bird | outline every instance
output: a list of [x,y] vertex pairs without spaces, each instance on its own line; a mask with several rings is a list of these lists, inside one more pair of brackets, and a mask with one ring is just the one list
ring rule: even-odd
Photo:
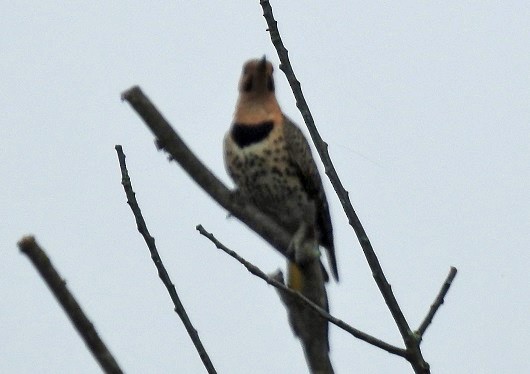
[[[247,200],[284,228],[292,237],[290,247],[294,252],[297,263],[289,262],[288,266],[290,287],[295,288],[300,287],[299,268],[311,256],[320,255],[319,245],[326,249],[333,277],[338,281],[339,277],[333,238],[333,231],[329,208],[322,182],[308,142],[300,128],[283,113],[276,97],[272,63],[264,58],[248,60],[244,65],[238,87],[239,93],[232,123],[224,138],[224,161],[228,173],[235,183],[238,195]],[[323,267],[323,277],[326,281],[330,278]]]

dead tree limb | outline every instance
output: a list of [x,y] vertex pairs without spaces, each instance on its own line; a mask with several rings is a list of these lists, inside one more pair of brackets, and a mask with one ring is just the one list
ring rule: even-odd
[[38,244],[33,236],[25,236],[18,243],[19,248],[31,261],[65,312],[84,341],[86,345],[104,372],[108,374],[119,374],[123,373],[118,364],[96,331],[94,326],[88,318],[77,301],[66,286],[66,282],[59,274],[44,251]]

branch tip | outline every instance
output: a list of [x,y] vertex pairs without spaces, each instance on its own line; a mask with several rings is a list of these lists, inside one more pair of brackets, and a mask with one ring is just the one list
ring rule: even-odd
[[446,278],[437,296],[431,305],[428,313],[418,328],[415,333],[422,339],[427,329],[432,322],[435,315],[441,306],[444,302],[445,297],[447,294],[457,273],[457,267],[451,266],[449,273]]
[[136,85],[124,91],[121,95],[121,100],[124,101],[130,101],[132,97],[137,96],[135,95],[141,94],[141,90],[139,86],[137,85]]
[[19,240],[17,244],[21,252],[26,253],[36,246],[36,241],[34,236],[32,235],[28,235],[23,237]]

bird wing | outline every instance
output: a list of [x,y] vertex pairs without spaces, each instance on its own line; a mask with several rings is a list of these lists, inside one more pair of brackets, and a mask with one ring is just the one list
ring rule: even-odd
[[332,224],[328,205],[323,186],[316,164],[312,156],[309,144],[302,132],[290,119],[284,116],[284,136],[290,158],[297,170],[299,177],[306,192],[310,198],[316,202],[317,212],[317,226],[320,237],[320,244],[329,251],[329,257],[334,277],[338,281],[338,270],[334,248]]

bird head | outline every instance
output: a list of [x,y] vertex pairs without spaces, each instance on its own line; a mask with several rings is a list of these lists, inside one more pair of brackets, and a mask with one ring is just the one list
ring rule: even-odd
[[249,99],[253,99],[266,98],[274,95],[273,65],[263,55],[263,58],[250,60],[244,64],[239,86],[240,95]]

